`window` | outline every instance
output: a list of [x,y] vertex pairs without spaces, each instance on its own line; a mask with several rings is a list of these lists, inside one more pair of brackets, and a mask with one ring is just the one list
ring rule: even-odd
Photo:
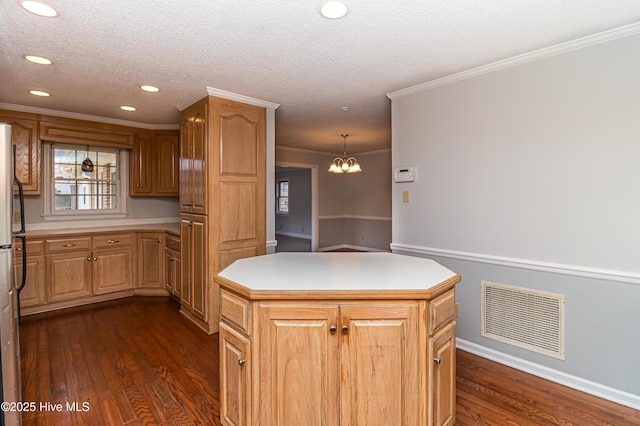
[[124,155],[119,149],[75,145],[45,144],[45,155],[46,175],[45,189],[45,216],[70,217],[86,216],[97,217],[119,215],[125,214],[124,184],[121,178],[127,175],[122,172],[124,165]]
[[277,183],[276,196],[277,196],[276,205],[276,209],[277,213],[281,213],[286,214],[289,212],[289,193],[288,195],[289,187],[288,189],[289,181],[287,180],[282,180]]

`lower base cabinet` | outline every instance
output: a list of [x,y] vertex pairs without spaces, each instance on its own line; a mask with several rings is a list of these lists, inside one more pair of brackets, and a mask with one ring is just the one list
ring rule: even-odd
[[455,420],[455,322],[452,314],[444,318],[439,312],[453,312],[453,290],[439,296],[445,303],[432,303],[426,300],[361,301],[297,300],[250,300],[223,288],[221,295],[220,354],[221,423],[225,425],[399,425],[453,425]]

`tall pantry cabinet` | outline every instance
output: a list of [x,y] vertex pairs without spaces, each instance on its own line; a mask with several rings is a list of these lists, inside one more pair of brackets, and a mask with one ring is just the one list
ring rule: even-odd
[[220,303],[218,284],[212,279],[216,274],[237,259],[266,253],[266,108],[212,96],[207,96],[182,110],[180,136],[181,275],[182,283],[181,312],[208,333],[218,332]]

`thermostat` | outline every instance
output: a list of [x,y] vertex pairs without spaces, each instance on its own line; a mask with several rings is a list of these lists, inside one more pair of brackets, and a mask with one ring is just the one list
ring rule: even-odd
[[415,166],[402,166],[394,168],[394,182],[411,182],[415,181]]

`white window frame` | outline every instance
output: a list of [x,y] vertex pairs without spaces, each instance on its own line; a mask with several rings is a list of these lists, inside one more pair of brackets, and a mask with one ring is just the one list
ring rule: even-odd
[[[53,197],[54,188],[53,163],[54,159],[53,157],[52,146],[61,147],[71,149],[80,149],[79,145],[59,143],[43,142],[43,155],[44,169],[42,186],[43,190],[44,206],[44,212],[42,216],[45,221],[84,220],[93,220],[123,218],[127,216],[128,175],[128,150],[124,149],[119,149],[118,168],[119,179],[118,192],[118,208],[109,211],[89,210],[55,211]],[[90,149],[102,149],[101,147],[89,145]]]
[[[289,194],[290,190],[290,180],[288,179],[279,179],[276,184],[276,213],[282,215],[288,215],[290,211],[290,202],[289,204],[290,196]],[[287,201],[288,199],[287,206],[287,211],[281,211],[280,208],[280,198],[285,198],[285,197],[281,197],[280,192],[280,184],[283,182],[287,182],[287,197],[286,195]]]

